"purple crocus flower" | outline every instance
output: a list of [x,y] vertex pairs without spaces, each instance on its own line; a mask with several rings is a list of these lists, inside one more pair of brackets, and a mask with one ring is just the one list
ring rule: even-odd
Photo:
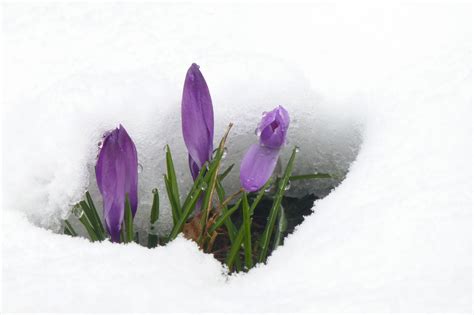
[[113,242],[119,242],[121,228],[124,216],[125,200],[126,194],[128,194],[131,206],[132,213],[133,217],[136,214],[138,198],[137,193],[138,171],[138,165],[137,152],[134,143],[122,125],[118,126],[120,127],[108,132],[105,136],[102,147],[100,151],[96,166],[96,178],[98,186],[103,198],[103,209],[107,230],[110,235]]
[[189,154],[189,166],[193,179],[196,179],[200,170],[204,163],[212,158],[213,146],[214,122],[212,102],[208,87],[204,78],[197,64],[193,63],[187,72],[184,84],[181,109],[183,138]]
[[240,172],[240,182],[245,191],[250,192],[257,191],[268,181],[272,174],[277,163],[280,150],[286,143],[286,134],[289,126],[290,120],[288,113],[281,105],[270,112],[265,113],[257,129],[259,137],[259,143],[252,145],[246,153],[241,163]]

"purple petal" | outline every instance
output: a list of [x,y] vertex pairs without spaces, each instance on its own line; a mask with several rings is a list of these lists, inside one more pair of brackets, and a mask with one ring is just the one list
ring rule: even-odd
[[261,122],[258,127],[260,134],[260,140],[261,144],[267,147],[273,148],[277,149],[282,147],[286,141],[286,134],[289,126],[290,120],[288,113],[282,106],[279,106],[270,112],[265,114]]
[[[196,165],[201,168],[205,162],[211,159],[213,148],[214,122],[212,102],[208,87],[204,78],[197,65],[193,63],[189,69],[186,75],[183,92],[181,112],[182,118],[182,129],[184,141],[188,150],[189,155]],[[190,167],[192,173],[195,171]]]
[[272,174],[277,163],[279,153],[279,149],[270,148],[257,144],[253,144],[246,153],[241,163],[240,172],[240,178],[241,186],[248,192],[258,191],[268,181]]
[[133,216],[136,213],[138,200],[137,192],[138,176],[138,162],[136,149],[133,142],[124,128],[120,124],[120,127],[106,134],[103,145],[100,151],[96,167],[96,177],[98,186],[103,198],[103,203],[104,217],[107,229],[113,241],[117,243],[120,239],[120,232],[124,214],[125,200],[125,195],[128,193],[130,200]]
[[190,155],[188,155],[188,159],[189,167],[194,181],[196,179],[199,174],[200,168],[192,159]]

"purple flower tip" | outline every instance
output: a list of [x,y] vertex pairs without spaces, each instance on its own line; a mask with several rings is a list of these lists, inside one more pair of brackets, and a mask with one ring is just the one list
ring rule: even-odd
[[184,84],[181,110],[183,138],[189,154],[189,165],[191,173],[194,179],[197,177],[200,169],[206,161],[210,160],[212,156],[213,146],[214,125],[213,108],[211,98],[207,84],[197,64],[193,63],[188,70],[186,76]]
[[290,121],[289,115],[285,108],[279,106],[270,112],[264,114],[260,123],[258,126],[259,144],[253,144],[246,153],[241,163],[240,172],[240,182],[245,191],[250,192],[257,191],[268,181],[272,174],[277,163],[280,150],[286,143],[286,135]]
[[137,153],[135,145],[123,126],[119,124],[119,127],[106,133],[104,137],[103,145],[99,153],[98,159],[95,167],[97,183],[101,194],[103,198],[103,211],[107,229],[113,242],[118,242],[120,239],[120,231],[124,216],[125,200],[126,193],[129,197],[133,216],[136,214],[138,199],[137,193],[138,175],[138,164]]
[[270,112],[265,113],[258,127],[258,131],[260,135],[260,140],[261,144],[267,147],[277,149],[281,147],[285,144],[287,131],[290,121],[289,115],[285,108],[279,106]]

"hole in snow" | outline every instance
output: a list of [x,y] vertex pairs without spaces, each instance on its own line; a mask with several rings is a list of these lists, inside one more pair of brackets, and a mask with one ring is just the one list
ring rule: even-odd
[[[282,202],[286,217],[286,227],[281,236],[283,238],[292,233],[296,227],[304,221],[304,217],[312,214],[314,201],[325,197],[344,179],[352,162],[356,158],[361,142],[361,125],[354,122],[347,117],[333,116],[320,112],[317,118],[295,111],[293,115],[291,127],[288,136],[289,142],[282,151],[280,159],[280,168],[285,166],[294,146],[299,147],[292,175],[297,175],[321,173],[330,174],[333,178],[297,180],[291,181],[285,188],[285,195]],[[146,158],[141,153],[139,176],[140,188],[139,205],[135,222],[135,230],[142,245],[146,246],[149,232],[163,237],[167,236],[172,226],[171,212],[165,189],[162,185],[162,177],[158,165],[164,165],[164,160]],[[227,147],[227,152],[221,168],[222,170],[233,163],[237,164],[224,182],[227,195],[239,189],[239,161],[251,143],[257,140],[253,132],[241,133],[237,130],[230,138]],[[272,205],[275,189],[270,187],[254,213],[252,225],[252,239],[257,240],[261,237]],[[192,184],[186,161],[186,152],[178,145],[172,146],[178,141],[171,141],[171,146],[179,179],[180,191],[187,192]],[[209,251],[215,258],[224,263],[231,244],[226,233],[219,233],[215,241],[213,250]],[[159,223],[152,226],[148,224],[152,198],[151,191],[156,185],[161,193],[160,215]],[[91,193],[97,207],[101,208],[101,198],[95,182],[94,161],[89,164],[89,171],[90,183],[87,188]],[[240,226],[242,221],[240,208],[231,217],[236,226]],[[73,227],[83,235],[88,235],[78,220],[72,219]],[[164,155],[161,151],[156,154],[157,159]],[[256,195],[250,195],[250,203]],[[276,241],[274,235],[272,242]]]
[[[171,145],[181,191],[188,191],[192,183],[187,164],[187,155],[181,135],[179,108],[182,80],[181,76],[174,82],[159,76],[157,68],[125,74],[110,74],[99,77],[95,74],[75,77],[54,87],[35,101],[43,114],[28,122],[34,130],[43,130],[41,138],[25,137],[24,142],[29,144],[28,150],[36,152],[43,158],[30,167],[26,165],[16,173],[19,181],[23,178],[30,180],[35,190],[17,206],[25,211],[35,224],[58,231],[63,229],[62,220],[70,216],[72,205],[83,198],[85,190],[90,191],[101,216],[102,199],[96,187],[94,167],[99,142],[103,133],[122,123],[136,143],[140,165],[139,180],[139,205],[134,224],[141,240],[146,240],[152,197],[151,191],[156,187],[160,192],[160,217],[156,229],[160,235],[166,235],[172,228],[171,213],[162,174],[166,172],[163,148],[166,144]],[[255,128],[259,122],[261,113],[283,104],[290,113],[291,123],[288,133],[289,142],[281,154],[282,165],[286,165],[294,145],[300,148],[293,172],[294,175],[318,172],[336,175],[338,179],[305,180],[291,183],[285,195],[288,209],[296,207],[294,225],[298,225],[311,210],[313,199],[325,197],[345,177],[351,163],[356,157],[361,143],[362,117],[356,110],[359,99],[342,102],[325,100],[313,93],[300,73],[279,63],[257,60],[255,66],[246,67],[244,76],[232,76],[240,72],[239,63],[233,59],[229,64],[217,63],[211,68],[204,68],[213,99],[215,122],[215,145],[220,138],[229,122],[234,123],[227,146],[228,150],[222,169],[233,163],[237,164],[224,182],[227,193],[231,194],[239,189],[238,173],[240,160],[249,146],[256,141]],[[75,220],[70,220],[81,234],[85,235],[82,225]],[[20,151],[19,156],[28,156]]]

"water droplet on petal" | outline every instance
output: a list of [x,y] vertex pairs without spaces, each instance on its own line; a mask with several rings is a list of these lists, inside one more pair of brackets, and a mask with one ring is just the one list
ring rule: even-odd
[[138,162],[138,166],[137,169],[139,175],[143,170],[143,166],[139,163]]
[[258,127],[257,127],[254,132],[254,134],[258,137],[260,137],[262,132],[262,130]]
[[97,144],[98,148],[101,149],[103,145],[103,142],[101,141],[100,140]]
[[80,205],[76,204],[72,210],[72,213],[79,219],[84,215],[84,211],[83,210],[80,206]]

